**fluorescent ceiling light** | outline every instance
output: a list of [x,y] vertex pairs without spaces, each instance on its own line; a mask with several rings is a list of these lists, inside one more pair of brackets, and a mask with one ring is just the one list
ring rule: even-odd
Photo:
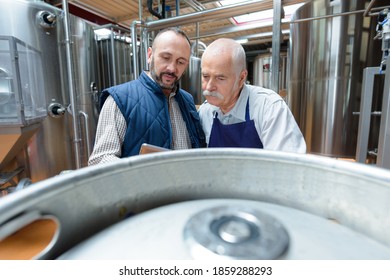
[[248,42],[248,39],[236,39],[235,41],[240,44],[244,44]]
[[[236,25],[242,25],[256,22],[261,24],[265,26],[273,23],[273,9],[266,10],[237,16],[232,18],[233,23]],[[285,16],[282,20],[282,22],[289,22],[293,13],[300,7],[305,3],[300,3],[292,5],[283,6]],[[230,5],[244,2],[248,2],[248,0],[223,0],[218,3],[222,6],[226,6]]]

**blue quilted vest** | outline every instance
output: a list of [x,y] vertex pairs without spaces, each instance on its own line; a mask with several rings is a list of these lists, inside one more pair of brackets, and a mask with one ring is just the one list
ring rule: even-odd
[[[139,154],[140,147],[144,143],[150,144],[166,148],[171,149],[172,138],[172,134],[167,100],[159,85],[146,75],[143,71],[138,79],[106,89],[102,93],[100,103],[101,108],[108,95],[111,95],[125,118],[127,125],[124,142],[122,148],[122,157],[126,157]],[[206,146],[204,133],[201,127],[199,116],[196,110],[192,95],[180,88],[175,96],[175,98],[178,103],[190,137],[192,148],[198,148]]]

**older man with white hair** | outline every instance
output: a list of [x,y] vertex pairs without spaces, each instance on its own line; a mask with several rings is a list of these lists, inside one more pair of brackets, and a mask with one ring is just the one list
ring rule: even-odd
[[203,53],[201,62],[202,76],[202,88],[206,101],[200,106],[199,111],[202,126],[205,133],[208,147],[234,147],[261,148],[280,151],[302,153],[306,153],[306,144],[302,134],[290,110],[284,100],[275,91],[256,86],[247,85],[246,80],[248,72],[246,66],[246,56],[243,47],[232,39],[221,38],[210,44]]

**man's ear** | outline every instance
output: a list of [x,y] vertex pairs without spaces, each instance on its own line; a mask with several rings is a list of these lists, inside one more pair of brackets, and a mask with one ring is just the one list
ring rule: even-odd
[[241,71],[240,76],[239,83],[240,87],[242,87],[246,80],[248,73],[249,72],[245,69]]
[[153,51],[151,47],[148,47],[147,53],[148,57],[148,65],[151,61],[151,59]]

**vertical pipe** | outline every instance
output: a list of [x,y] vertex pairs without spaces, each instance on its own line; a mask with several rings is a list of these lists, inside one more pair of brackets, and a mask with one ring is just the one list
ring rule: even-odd
[[142,37],[140,48],[140,55],[141,65],[140,74],[143,70],[148,69],[148,64],[147,60],[149,43],[150,31],[146,28],[145,27],[142,31],[141,39]]
[[383,94],[382,108],[382,112],[381,116],[379,138],[378,149],[377,166],[384,168],[390,169],[390,56],[388,56],[386,63],[387,66],[385,74],[385,82]]
[[118,83],[116,70],[117,68],[115,57],[115,47],[114,42],[115,32],[113,28],[111,26],[110,33],[110,41],[111,53],[110,51],[111,59],[111,72],[113,79],[113,85],[117,85]]
[[176,0],[176,15],[174,16],[179,16],[180,14],[180,1],[178,0]]
[[137,42],[137,34],[136,30],[137,26],[141,24],[141,21],[133,21],[131,27],[131,32],[132,48],[132,52],[133,66],[134,77],[132,78],[137,79],[139,76],[139,67],[137,57],[138,59]]
[[279,73],[280,55],[281,33],[281,0],[273,0],[273,25],[272,30],[273,34],[272,39],[272,67],[271,72],[272,78],[271,89],[278,93],[279,93]]
[[196,43],[194,56],[198,57],[199,54],[198,49],[198,45],[200,32],[199,27],[199,22],[197,22],[196,25]]
[[370,127],[372,104],[373,91],[375,74],[379,74],[379,67],[366,67],[363,72],[363,83],[362,88],[360,109],[357,141],[356,154],[356,161],[361,163],[365,163],[367,158],[368,147]]
[[92,150],[91,149],[91,144],[90,146],[91,139],[89,131],[90,131],[89,122],[89,117],[87,113],[81,110],[80,109],[79,114],[84,120],[85,124],[86,146],[87,146],[87,152],[88,158],[90,155]]
[[139,5],[139,9],[138,14],[139,12],[139,21],[142,21],[142,11],[143,7],[142,0],[139,0],[139,4],[137,5]]
[[76,169],[79,169],[81,167],[80,154],[80,148],[79,146],[80,142],[78,122],[78,114],[76,108],[77,107],[76,100],[76,95],[73,82],[74,80],[73,76],[73,72],[72,53],[71,48],[69,16],[68,4],[67,0],[62,0],[62,4],[64,12],[64,23],[65,35],[66,57],[66,62],[67,68],[68,80],[70,99],[70,103],[72,116],[73,134],[74,139],[73,140],[75,156]]

